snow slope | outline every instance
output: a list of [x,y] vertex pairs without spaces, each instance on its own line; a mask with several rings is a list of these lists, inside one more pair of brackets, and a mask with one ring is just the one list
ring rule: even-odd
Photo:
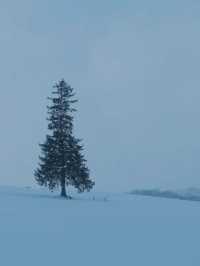
[[77,196],[75,200],[68,201],[60,199],[56,196],[46,192],[6,187],[0,187],[0,266],[11,266],[51,266],[59,265],[76,266],[80,265],[89,266],[129,266],[152,266],[193,266],[200,265],[200,254],[199,250],[200,240],[200,202],[193,202],[135,196],[126,194],[115,194],[91,193]]

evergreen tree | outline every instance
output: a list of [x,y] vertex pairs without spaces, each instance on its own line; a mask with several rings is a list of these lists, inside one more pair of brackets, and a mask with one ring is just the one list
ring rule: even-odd
[[75,187],[79,192],[88,191],[94,186],[94,182],[90,179],[89,170],[86,164],[87,163],[83,155],[83,147],[80,140],[74,137],[73,132],[73,114],[76,110],[71,106],[78,101],[74,99],[75,94],[73,88],[68,85],[63,79],[53,87],[56,89],[52,92],[53,96],[48,98],[51,102],[51,106],[47,106],[48,112],[48,128],[51,133],[46,136],[45,144],[40,144],[42,154],[39,158],[40,162],[38,167],[35,172],[35,178],[39,185],[44,186],[48,186],[50,190],[54,190],[58,185],[61,189],[61,197],[68,197],[66,193],[66,186],[71,185]]

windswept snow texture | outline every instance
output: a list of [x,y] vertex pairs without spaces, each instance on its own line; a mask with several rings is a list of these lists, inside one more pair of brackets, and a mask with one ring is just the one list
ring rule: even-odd
[[76,196],[76,199],[67,201],[46,192],[38,192],[31,189],[0,188],[0,266],[53,266],[58,265],[81,266],[135,266],[170,266],[196,266],[200,265],[200,254],[199,250],[200,236],[200,202],[170,200],[160,198],[142,197],[125,194],[114,194],[92,193]]

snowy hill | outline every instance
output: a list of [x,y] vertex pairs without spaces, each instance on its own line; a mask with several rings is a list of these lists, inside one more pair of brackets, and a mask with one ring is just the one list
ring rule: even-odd
[[135,195],[119,194],[91,193],[77,196],[74,200],[66,201],[48,192],[8,187],[0,187],[0,265],[7,266],[49,266],[62,265],[77,266],[81,265],[88,266],[148,266],[177,266],[200,265],[199,243],[200,239],[200,202],[170,200],[161,198],[141,197]]

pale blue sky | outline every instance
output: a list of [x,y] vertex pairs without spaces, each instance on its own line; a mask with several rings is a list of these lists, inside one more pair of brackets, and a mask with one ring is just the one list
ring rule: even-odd
[[88,163],[96,182],[96,190],[127,190],[144,187],[177,187],[200,186],[200,19],[200,1],[173,0],[165,1],[156,0],[118,1],[114,0],[106,1],[73,1],[21,0],[17,1],[0,0],[0,85],[0,119],[1,123],[0,154],[1,169],[0,176],[0,184],[12,184],[23,185],[34,184],[33,171],[37,164],[39,152],[38,143],[44,140],[46,129],[46,98],[51,92],[51,88],[55,81],[64,78],[75,88],[80,101],[77,106],[79,111],[76,117],[75,134],[84,139]]

